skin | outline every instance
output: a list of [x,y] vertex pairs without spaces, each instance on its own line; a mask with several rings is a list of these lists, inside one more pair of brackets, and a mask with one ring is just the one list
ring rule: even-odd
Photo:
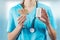
[[[54,29],[52,27],[48,18],[48,16],[45,10],[45,9],[42,8],[41,15],[41,17],[37,17],[46,24],[49,35],[51,39],[52,40],[56,40],[56,33]],[[44,19],[44,20],[43,21],[43,19]]]
[[[25,8],[22,11],[20,11],[21,15],[18,19],[17,21],[18,21],[18,24],[17,27],[11,32],[8,33],[8,40],[16,40],[17,37],[17,38],[20,32],[20,33],[23,26],[23,24],[26,19],[26,15],[25,14],[26,14],[26,11],[24,11],[26,9],[28,10],[29,13],[33,9],[34,6],[33,5],[31,5],[31,2],[32,2],[32,4],[34,4],[36,1],[34,0],[34,2],[32,0],[25,0],[24,5],[25,5]],[[42,12],[41,12],[42,14],[41,14],[41,18],[40,17],[38,17],[39,18],[39,20],[43,21],[47,25],[48,32],[51,39],[51,40],[56,40],[56,33],[55,30],[52,27],[49,21],[48,16],[45,10],[42,8]],[[46,20],[45,22],[44,20]],[[45,19],[43,20],[43,19]],[[31,9],[30,9],[31,8]],[[23,13],[24,13],[24,14]],[[23,14],[23,15],[22,15]]]

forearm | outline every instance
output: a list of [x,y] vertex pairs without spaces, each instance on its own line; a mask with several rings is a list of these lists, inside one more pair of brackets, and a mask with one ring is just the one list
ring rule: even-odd
[[47,27],[48,32],[51,39],[52,40],[56,40],[56,33],[54,29],[52,28],[51,24],[48,24]]
[[10,33],[8,33],[8,40],[16,40],[16,39],[20,32],[22,28],[22,27],[17,26],[14,30],[15,31],[13,31]]

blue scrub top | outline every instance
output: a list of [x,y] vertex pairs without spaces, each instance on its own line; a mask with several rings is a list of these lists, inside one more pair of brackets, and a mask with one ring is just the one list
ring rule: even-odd
[[[36,17],[34,28],[35,28],[35,32],[33,33],[32,33],[28,30],[30,29],[32,24],[32,20],[34,19],[36,12],[36,6],[26,17],[26,19],[24,23],[24,29],[23,27],[17,38],[17,40],[48,40],[46,39],[47,35],[46,37],[46,32],[47,28],[45,23],[44,23],[40,20],[37,18]],[[23,9],[22,8],[21,4],[16,5],[15,7],[11,8],[9,15],[9,19],[8,22],[9,20],[8,25],[7,32],[12,32],[16,27],[18,23],[17,20],[20,15],[21,14],[17,11],[19,10]],[[53,29],[55,30],[56,29],[56,25],[54,19],[52,15],[51,9],[47,6],[43,4],[39,3],[38,2],[38,7],[44,8],[46,11],[48,15],[50,23],[51,23]]]

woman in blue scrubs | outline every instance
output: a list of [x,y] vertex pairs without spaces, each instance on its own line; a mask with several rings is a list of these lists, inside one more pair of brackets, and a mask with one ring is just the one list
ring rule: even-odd
[[[36,2],[36,0],[23,0],[23,3],[21,4],[16,5],[16,6],[11,9],[9,15],[10,15],[9,18],[8,26],[7,30],[8,34],[8,40],[47,40],[47,34],[46,36],[47,31],[46,33],[47,30],[49,35],[51,39],[52,40],[56,40],[56,31],[55,33],[56,25],[54,19],[52,15],[52,13],[49,7],[43,4]],[[40,17],[36,17],[36,9],[37,7],[42,8],[41,13],[41,19]],[[44,8],[44,9],[43,10],[43,8]],[[19,10],[20,10],[20,11],[19,12]],[[44,20],[43,21],[43,19],[44,19]],[[45,20],[47,21],[44,21]]]

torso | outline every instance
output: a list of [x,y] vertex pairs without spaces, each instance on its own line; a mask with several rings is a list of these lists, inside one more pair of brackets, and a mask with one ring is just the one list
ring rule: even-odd
[[[24,27],[27,27],[22,29],[21,33],[19,34],[18,40],[22,39],[21,40],[45,40],[45,36],[46,36],[46,25],[41,21],[37,17],[35,22],[35,25],[34,25],[36,29],[35,33],[30,33],[30,31],[29,30],[31,26],[32,21],[34,18],[36,13],[36,7],[35,7],[33,9],[32,8],[27,8],[30,12],[29,12],[29,15],[26,16],[26,21],[24,22]],[[17,26],[17,19],[20,15],[18,12],[15,12],[15,14],[14,14],[15,16],[14,17],[15,26]],[[16,15],[17,13],[18,15]],[[21,5],[20,5],[21,6]],[[17,10],[17,9],[16,9]],[[32,11],[31,10],[32,10]],[[19,15],[19,16],[18,15]]]

